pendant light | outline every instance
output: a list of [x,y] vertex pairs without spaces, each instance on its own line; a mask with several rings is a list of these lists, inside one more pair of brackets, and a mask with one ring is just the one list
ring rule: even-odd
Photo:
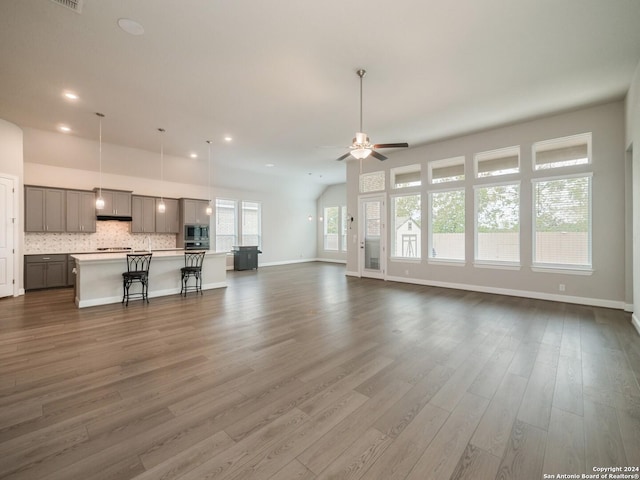
[[208,192],[209,202],[206,208],[206,214],[210,216],[213,214],[213,211],[211,195],[211,143],[213,143],[209,140],[207,141],[208,145]]
[[[160,169],[161,175],[161,185],[163,182],[163,156],[164,158],[163,149],[163,136],[166,129],[158,128],[161,137],[160,146],[160,153],[161,165]],[[166,209],[162,194],[158,206],[158,213],[164,213]],[[161,187],[162,189],[162,184]]]
[[102,210],[105,206],[105,202],[102,196],[102,120],[105,116],[104,114],[97,112],[96,114],[99,118],[99,195],[95,202],[95,206],[97,210]]

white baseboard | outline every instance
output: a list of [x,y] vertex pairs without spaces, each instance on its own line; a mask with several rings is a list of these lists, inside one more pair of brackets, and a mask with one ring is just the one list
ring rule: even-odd
[[360,276],[359,272],[353,271],[346,271],[345,274],[347,276],[357,277],[360,278]]
[[306,259],[301,259],[282,261],[275,262],[261,263],[260,262],[259,267],[277,266],[282,265],[296,264],[301,263],[305,263],[317,261],[317,259],[315,258],[308,258]]
[[640,335],[640,321],[636,315],[635,313],[633,314],[632,315],[632,324],[635,328],[639,335]]
[[624,307],[624,311],[629,313],[633,312],[634,308],[633,309],[633,304],[631,304],[625,303]]
[[448,288],[485,293],[496,294],[528,298],[561,302],[593,306],[623,310],[625,304],[621,301],[617,301],[564,295],[552,294],[541,292],[525,291],[494,287],[453,283],[398,277],[387,277],[387,280],[403,283],[408,283],[429,286]]
[[318,258],[314,261],[329,263],[344,264],[346,265],[346,260],[339,259],[319,258]]

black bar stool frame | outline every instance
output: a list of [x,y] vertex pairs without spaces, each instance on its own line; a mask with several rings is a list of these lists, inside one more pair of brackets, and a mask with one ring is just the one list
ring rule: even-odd
[[[152,253],[144,254],[127,254],[127,265],[128,271],[122,274],[123,280],[123,297],[122,301],[127,307],[130,298],[141,298],[149,303],[148,297],[149,275],[149,271]],[[141,292],[137,293],[130,293],[129,290],[134,281],[141,284]]]
[[[204,251],[188,251],[184,253],[185,266],[181,268],[181,295],[186,296],[189,290],[202,293],[202,268],[203,262],[206,252]],[[195,277],[195,285],[189,285],[188,282],[190,277]]]

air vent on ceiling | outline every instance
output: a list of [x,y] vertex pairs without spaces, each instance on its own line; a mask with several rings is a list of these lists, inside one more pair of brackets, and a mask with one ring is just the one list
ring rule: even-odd
[[81,13],[84,0],[51,0],[52,2],[72,10],[77,13]]

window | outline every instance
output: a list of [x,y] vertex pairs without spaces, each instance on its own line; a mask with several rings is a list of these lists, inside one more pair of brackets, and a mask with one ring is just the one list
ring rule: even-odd
[[538,142],[533,145],[533,154],[535,170],[549,169],[590,163],[591,141],[591,133],[577,135],[556,139]]
[[261,247],[261,204],[257,202],[242,201],[242,221],[241,225],[242,245],[247,246],[256,246]]
[[421,258],[421,194],[392,197],[393,219],[392,247],[391,256],[398,258]]
[[236,216],[237,202],[234,200],[216,199],[216,252],[227,252],[231,251],[233,246],[237,245],[237,214]]
[[441,260],[450,260],[459,261],[465,259],[465,189],[452,190],[430,193],[429,258]]
[[395,168],[391,169],[391,183],[395,189],[418,186],[421,186],[421,168],[419,164]]
[[346,206],[341,206],[341,250],[347,252],[347,246],[348,224],[348,216]]
[[580,175],[582,176],[534,180],[533,185],[535,215],[534,252],[534,264],[551,266],[591,268],[591,175]]
[[475,186],[476,227],[476,261],[519,263],[520,259],[520,244],[519,231],[520,217],[519,212],[520,206],[519,183],[488,186]]
[[335,206],[324,208],[324,250],[331,251],[339,251],[339,207]]
[[360,175],[360,192],[363,193],[381,191],[385,190],[385,175],[383,171],[378,171],[380,172],[376,172],[365,174]]
[[434,184],[464,180],[465,176],[465,156],[441,160],[433,161],[429,163],[428,168],[429,179],[430,183]]
[[496,150],[478,153],[474,157],[476,172],[476,176],[479,178],[504,175],[519,172],[519,168],[520,146],[515,146]]

